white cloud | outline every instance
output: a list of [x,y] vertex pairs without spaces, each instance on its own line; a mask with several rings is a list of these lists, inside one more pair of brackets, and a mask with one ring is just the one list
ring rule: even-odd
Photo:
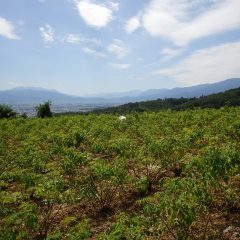
[[85,43],[95,46],[101,46],[101,40],[94,38],[87,38],[78,34],[69,34],[71,33],[68,34],[64,37],[60,38],[62,39],[62,42],[64,42],[72,44],[76,44]]
[[227,78],[238,77],[240,76],[240,63],[239,59],[240,47],[240,40],[239,42],[229,43],[196,51],[196,52],[191,55],[187,57],[177,64],[171,67],[158,70],[153,72],[154,75],[158,75],[165,76],[172,78],[187,85],[192,85],[206,83],[211,83],[216,82],[227,79]]
[[39,28],[40,30],[41,36],[43,40],[46,44],[50,44],[54,42],[55,41],[54,32],[53,28],[50,25],[46,24],[45,27],[41,27]]
[[63,43],[75,44],[79,44],[83,43],[88,44],[92,46],[96,46],[98,47],[102,45],[102,43],[100,39],[94,38],[88,38],[79,34],[78,34],[69,33],[64,36],[59,36],[55,37],[55,40],[59,40]]
[[127,32],[128,33],[132,33],[137,30],[140,26],[141,25],[139,17],[133,17],[131,18],[126,22],[125,29]]
[[80,15],[85,22],[85,23],[91,27],[100,28],[105,27],[112,19],[113,21],[113,11],[118,10],[118,5],[113,2],[109,1],[108,4],[97,4],[92,0],[76,0],[76,5]]
[[121,69],[127,69],[132,65],[128,64],[117,64],[109,63],[108,65],[114,68]]
[[107,51],[111,53],[115,54],[118,59],[121,59],[127,56],[130,52],[130,51],[124,44],[121,40],[115,39],[114,39],[112,43],[107,47]]
[[118,11],[119,9],[119,3],[111,1],[109,1],[106,3],[109,7],[110,8],[114,11]]
[[11,81],[10,83],[9,81],[9,85],[16,87],[23,86],[23,84],[20,84],[16,82]]
[[184,50],[184,48],[163,48],[161,51],[161,53],[163,56],[161,60],[161,62],[166,62],[180,55],[181,55]]
[[84,48],[82,48],[82,50],[85,54],[98,58],[105,58],[106,56],[104,53],[96,51],[96,50],[86,47]]
[[78,44],[85,44],[91,46],[98,47],[102,45],[102,44],[101,40],[94,38],[88,38],[81,35],[80,34],[70,33],[63,35],[56,35],[54,30],[53,29],[50,25],[46,24],[44,27],[40,27],[40,29],[41,37],[48,48],[51,43],[59,43]]
[[151,0],[147,7],[144,10],[141,15],[142,26],[153,36],[160,37],[171,40],[175,45],[182,46],[186,45],[192,41],[203,37],[240,28],[240,19],[239,15],[240,9],[240,0],[198,0],[194,1],[188,0]]
[[4,18],[0,17],[0,35],[9,39],[14,40],[20,39],[19,38],[16,34],[15,32],[15,28],[13,24],[9,21]]
[[64,42],[65,42],[73,44],[78,44],[82,41],[83,41],[79,35],[75,34],[69,34],[65,37]]

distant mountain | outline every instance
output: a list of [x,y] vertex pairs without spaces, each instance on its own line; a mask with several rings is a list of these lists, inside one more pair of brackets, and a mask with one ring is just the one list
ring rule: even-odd
[[[111,99],[118,100],[118,102],[131,102],[138,101],[153,100],[161,98],[161,99],[168,98],[179,98],[183,97],[187,98],[204,96],[211,94],[222,92],[228,90],[235,88],[240,87],[240,78],[234,78],[211,84],[205,84],[188,87],[168,89],[152,89],[145,91],[135,91],[122,93],[110,94],[101,95],[101,98],[105,98]],[[95,95],[95,97],[100,97],[99,95]]]
[[144,92],[139,96],[139,100],[152,100],[160,98],[162,99],[167,98],[178,98],[183,97],[187,98],[204,96],[212,94],[226,91],[231,89],[240,87],[240,78],[232,78],[234,79],[230,79],[223,81],[211,84],[206,84],[198,85],[190,87],[179,88],[169,89],[162,89],[156,90],[158,89],[149,90]]
[[84,104],[105,103],[114,105],[132,102],[151,100],[169,98],[176,98],[185,97],[183,98],[199,97],[203,95],[207,95],[226,91],[227,90],[235,88],[240,87],[240,78],[233,78],[221,82],[210,84],[206,84],[189,87],[168,89],[153,89],[145,91],[139,91],[139,90],[120,93],[113,93],[97,95],[92,95],[83,97],[73,96],[61,93],[55,90],[48,90],[41,88],[23,88],[25,87],[15,88],[10,90],[0,91],[0,103],[11,104],[38,104],[44,101],[49,100],[54,104]]
[[15,88],[10,90],[0,91],[0,103],[11,104],[38,104],[44,101],[45,101],[49,100],[55,104],[60,104],[79,103],[88,103],[97,102],[101,100],[102,99],[96,98],[85,98],[73,96],[61,93],[55,90],[49,90],[42,88],[32,88],[18,87],[20,88]]
[[215,83],[207,84],[203,84],[190,87],[177,88],[169,89],[152,89],[145,91],[139,91],[139,90],[127,92],[113,93],[108,93],[99,95],[97,94],[89,96],[99,97],[121,103],[134,102],[139,101],[154,100],[160,98],[162,99],[167,98],[178,98],[183,97],[187,98],[205,96],[211,94],[222,92],[231,89],[235,88],[240,87],[240,78],[227,79],[227,80]]

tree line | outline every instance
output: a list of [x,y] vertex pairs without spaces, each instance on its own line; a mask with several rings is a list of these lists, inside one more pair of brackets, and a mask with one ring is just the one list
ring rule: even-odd
[[160,99],[148,101],[144,101],[132,103],[129,103],[115,107],[112,107],[104,109],[100,109],[93,111],[96,113],[117,113],[124,114],[134,112],[157,111],[166,109],[179,110],[183,110],[199,108],[215,108],[217,109],[226,106],[240,106],[240,87],[235,89],[228,90],[222,93],[207,95],[209,96],[202,96],[198,98],[194,97],[195,98],[172,98]]
[[[37,117],[42,118],[48,117],[52,117],[51,104],[50,100],[45,102],[35,107],[37,113]],[[0,107],[0,119],[7,118],[14,118],[18,116],[18,115],[10,106],[3,104],[1,104]],[[27,118],[27,114],[25,113],[24,113],[19,117]]]

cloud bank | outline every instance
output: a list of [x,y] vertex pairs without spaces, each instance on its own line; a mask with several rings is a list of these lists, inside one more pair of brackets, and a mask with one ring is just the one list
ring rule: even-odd
[[138,16],[131,18],[126,25],[126,32],[134,32],[139,26],[141,21],[141,26],[151,35],[155,37],[160,37],[164,39],[169,40],[174,44],[178,46],[184,46],[195,40],[211,35],[235,30],[240,28],[240,0],[194,0],[196,1],[188,0],[151,0],[150,2],[142,12],[139,20]]
[[166,76],[188,85],[193,85],[205,83],[212,83],[216,82],[230,78],[239,77],[240,75],[240,63],[239,59],[240,47],[240,41],[236,42],[228,43],[200,50],[198,50],[189,56],[182,60],[177,64],[169,68],[165,68],[154,71],[152,74],[162,76]]

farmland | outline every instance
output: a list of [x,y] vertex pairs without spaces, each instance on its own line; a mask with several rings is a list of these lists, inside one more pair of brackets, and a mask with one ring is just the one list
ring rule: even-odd
[[230,227],[235,235],[240,227],[240,107],[225,107],[220,109],[203,109],[180,111],[166,110],[158,112],[129,113],[126,117],[126,121],[120,122],[117,115],[109,114],[96,114],[64,116],[42,119],[25,119],[21,118],[0,120],[0,239],[12,240],[45,239],[52,240],[65,239],[76,240],[93,239],[106,240],[183,239],[232,239],[224,230]]

